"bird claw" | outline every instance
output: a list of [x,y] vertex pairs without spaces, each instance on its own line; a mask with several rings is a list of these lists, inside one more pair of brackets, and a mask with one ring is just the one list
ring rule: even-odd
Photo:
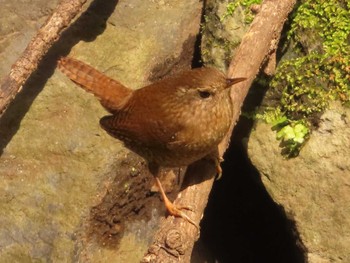
[[187,214],[180,210],[186,210],[193,211],[193,209],[192,207],[184,206],[178,206],[170,202],[166,202],[166,207],[169,213],[170,214],[176,217],[180,217],[184,219],[196,227],[199,232],[199,230],[200,228],[198,224],[191,219]]
[[217,175],[215,180],[220,180],[222,176],[222,169],[220,163],[224,161],[225,160],[221,157],[217,157],[219,158],[215,158],[214,160],[216,168]]
[[200,228],[199,225],[186,214],[182,211],[180,210],[182,209],[186,210],[193,211],[193,208],[189,206],[178,206],[172,203],[167,197],[162,186],[160,181],[158,177],[156,177],[156,182],[162,196],[163,200],[168,212],[172,215],[178,217],[180,217],[184,219],[196,227],[199,233]]
[[194,210],[192,206],[188,206],[176,205],[176,208],[179,210],[187,210],[193,212],[194,212]]

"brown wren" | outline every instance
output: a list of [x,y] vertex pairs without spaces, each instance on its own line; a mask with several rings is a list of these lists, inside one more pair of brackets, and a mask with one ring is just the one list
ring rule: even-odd
[[219,171],[221,171],[217,151],[217,147],[229,130],[233,109],[230,94],[230,87],[234,84],[245,80],[245,78],[227,79],[223,73],[213,68],[200,68],[184,71],[139,89],[133,90],[110,78],[88,65],[75,59],[66,57],[60,59],[58,63],[59,69],[74,82],[89,92],[93,93],[99,99],[101,104],[112,114],[104,117],[100,121],[101,126],[112,136],[124,142],[125,146],[141,156],[147,161],[151,172],[155,178],[165,204],[170,214],[181,217],[198,227],[193,220],[180,210],[187,207],[176,207],[167,197],[158,178],[159,167],[171,167],[186,166],[204,157],[214,159]]

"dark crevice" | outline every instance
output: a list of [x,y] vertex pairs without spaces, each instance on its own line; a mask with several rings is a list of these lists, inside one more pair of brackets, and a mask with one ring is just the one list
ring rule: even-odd
[[203,65],[201,53],[202,34],[201,25],[203,25],[204,21],[205,8],[206,4],[204,0],[204,2],[203,7],[201,15],[200,27],[198,35],[197,34],[196,38],[193,55],[191,66],[192,68],[196,68],[204,66]]
[[[293,221],[286,216],[284,209],[273,201],[261,181],[259,173],[249,160],[241,139],[247,136],[247,131],[251,130],[252,122],[242,118],[236,126],[234,139],[225,156],[225,161],[222,166],[224,173],[221,180],[215,182],[201,226],[201,236],[200,241],[195,248],[199,250],[209,250],[208,262],[223,262],[257,263],[265,262],[274,263],[302,263],[306,262],[305,249],[301,243]],[[201,262],[193,260],[193,263]]]

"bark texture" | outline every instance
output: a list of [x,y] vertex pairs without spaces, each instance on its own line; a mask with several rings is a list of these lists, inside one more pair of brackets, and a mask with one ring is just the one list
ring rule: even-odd
[[[296,2],[296,0],[265,0],[262,4],[260,12],[256,16],[248,32],[244,37],[234,57],[231,62],[227,75],[229,77],[246,77],[247,81],[237,84],[231,91],[231,95],[234,107],[234,113],[232,117],[232,124],[229,132],[218,148],[219,154],[221,157],[228,147],[231,134],[234,127],[239,117],[241,107],[253,80],[271,56],[275,52],[284,23]],[[142,262],[190,262],[191,254],[194,243],[198,238],[199,234],[196,228],[183,220],[169,216],[162,223],[159,230],[155,236],[154,240]],[[199,223],[204,212],[212,186],[216,172],[214,166],[204,162],[204,160],[190,166],[186,174],[184,189],[178,196],[175,203],[180,204],[191,204],[194,212],[188,214],[195,222]]]

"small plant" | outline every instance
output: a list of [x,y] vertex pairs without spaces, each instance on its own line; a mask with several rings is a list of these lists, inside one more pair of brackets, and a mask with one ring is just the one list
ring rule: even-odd
[[309,135],[310,131],[308,127],[304,124],[301,122],[294,122],[296,123],[291,123],[287,125],[282,128],[277,132],[276,137],[279,140],[281,140],[282,154],[288,158],[297,156],[298,155],[300,150],[304,144]]
[[268,124],[273,125],[271,126],[275,128],[279,127],[283,127],[288,122],[288,118],[286,117],[284,113],[281,112],[280,108],[273,109],[271,108],[272,109],[268,109],[263,113],[265,114],[255,114],[255,119],[259,119],[263,120]]
[[[272,130],[276,130],[276,139],[281,141],[282,155],[289,158],[294,157],[298,155],[300,150],[304,145],[310,133],[310,129],[308,128],[307,124],[301,121],[292,121],[278,108],[275,109],[270,109],[266,110],[263,114],[255,114],[254,118],[264,120],[268,124],[272,125]],[[249,118],[253,116],[244,115]]]
[[266,108],[263,119],[268,122],[269,116],[275,116],[280,125],[273,127],[277,132],[277,139],[281,140],[282,152],[289,157],[297,156],[299,151],[311,132],[312,126],[310,120],[315,118],[327,108],[330,101],[339,100],[345,105],[350,105],[350,47],[349,43],[350,35],[350,1],[333,0],[327,1],[321,1],[303,0],[294,14],[290,29],[287,33],[287,39],[293,48],[293,58],[284,60],[279,63],[276,73],[270,84],[269,94],[271,98],[278,99],[279,103],[273,107]]

